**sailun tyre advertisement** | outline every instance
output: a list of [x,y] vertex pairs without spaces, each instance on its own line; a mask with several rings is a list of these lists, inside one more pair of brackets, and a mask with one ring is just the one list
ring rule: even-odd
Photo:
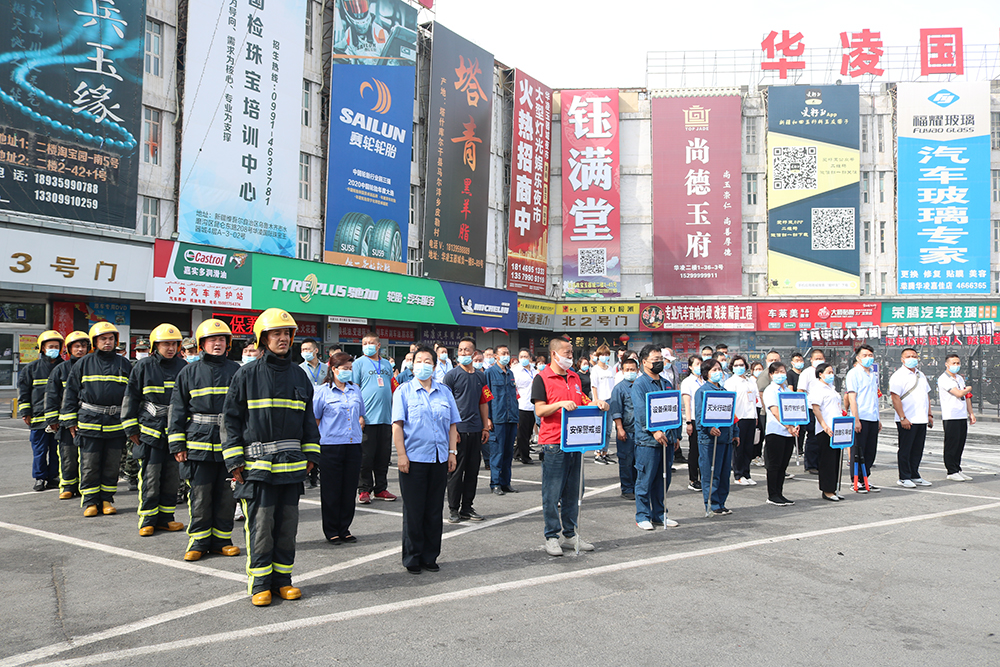
[[335,264],[405,274],[409,217],[410,173],[415,68],[403,66],[390,67],[338,64],[333,67],[327,208],[326,213],[327,230],[324,261]]

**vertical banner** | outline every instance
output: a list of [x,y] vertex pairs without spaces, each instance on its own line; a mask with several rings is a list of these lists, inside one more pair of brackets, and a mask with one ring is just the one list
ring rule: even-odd
[[106,0],[24,0],[5,3],[5,16],[0,25],[0,209],[135,229],[136,220],[137,184],[141,113],[145,3],[139,0],[117,4]]
[[565,90],[561,92],[562,161],[563,293],[564,297],[621,296],[620,223],[619,91],[615,89],[601,90]]
[[942,83],[900,83],[897,89],[898,169],[898,293],[903,294],[984,294],[990,292],[990,82],[949,82]]
[[485,281],[485,259],[487,238],[493,83],[493,55],[478,47],[435,22],[433,26],[433,37],[430,92],[424,234],[425,256],[423,262],[425,275],[431,278],[483,285]]
[[508,236],[507,289],[545,296],[547,285],[547,256],[551,135],[552,90],[520,70],[515,70],[514,103],[512,129],[513,139],[511,157],[510,218]]
[[218,2],[191,2],[188,11],[185,90],[178,214],[179,237],[181,241],[295,257],[297,220],[304,32],[302,24],[306,0],[229,0],[222,11]]
[[416,65],[417,49],[417,9],[411,6],[404,0],[363,0],[336,2],[333,48],[334,62],[374,65]]
[[768,295],[858,295],[860,291],[859,208],[860,187],[859,154],[859,86],[809,86],[769,87],[768,92]]
[[651,100],[652,134],[654,290],[657,295],[672,296],[697,295],[742,295],[742,228],[741,97],[736,94],[710,97],[655,97]]
[[409,213],[411,146],[415,68],[336,64],[333,68],[328,155],[337,157],[328,161],[325,249],[324,260],[331,263],[405,274]]

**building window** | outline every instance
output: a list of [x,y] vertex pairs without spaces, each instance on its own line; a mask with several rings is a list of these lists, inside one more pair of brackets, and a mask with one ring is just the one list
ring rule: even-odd
[[747,193],[746,202],[749,205],[756,205],[758,200],[758,174],[754,173],[746,173],[746,189]]
[[1000,170],[991,170],[992,196],[992,201],[996,202],[1000,201]]
[[888,287],[888,276],[887,272],[880,272],[881,282],[881,295],[886,295]]
[[310,254],[311,244],[311,231],[309,228],[298,226],[297,253],[297,258],[302,259],[312,259]]
[[747,246],[748,254],[753,255],[758,255],[758,237],[759,223],[749,223],[746,225],[747,235]]
[[143,158],[145,163],[149,163],[155,165],[159,164],[161,136],[161,112],[157,110],[146,107],[143,108],[143,147]]
[[862,203],[869,203],[869,172],[862,172],[861,179]]
[[154,198],[142,196],[142,209],[141,222],[138,231],[141,235],[157,237],[158,232],[160,213],[160,201]]
[[312,83],[307,80],[303,80],[302,103],[302,126],[311,127],[311,87]]
[[879,172],[878,177],[879,199],[880,204],[885,202],[885,176],[884,172]]
[[308,53],[312,53],[313,49],[313,16],[312,18],[313,9],[311,0],[306,0],[305,32],[305,51]]
[[886,221],[879,221],[879,241],[880,253],[886,253]]
[[746,142],[746,154],[756,154],[758,150],[756,119],[755,117],[744,117],[744,123]]
[[1000,112],[991,112],[991,146],[993,150],[1000,150]]
[[299,198],[307,201],[311,199],[310,176],[310,155],[305,153],[300,153],[299,186]]
[[871,273],[869,272],[864,273],[863,288],[863,294],[867,296],[871,294]]
[[992,220],[993,242],[993,253],[1000,253],[1000,220]]
[[883,120],[880,116],[876,115],[874,118],[877,130],[878,152],[883,153],[885,152],[884,139],[884,129]]
[[1000,272],[996,271],[992,272],[993,292],[996,293],[1000,293]]
[[863,221],[863,234],[864,252],[869,255],[871,251],[870,239],[871,241],[871,225],[870,221]]
[[762,295],[762,291],[761,287],[763,274],[757,273],[747,273],[748,289],[749,295],[754,296]]
[[861,152],[866,154],[869,150],[869,138],[868,123],[866,118],[861,124]]
[[146,73],[161,77],[162,38],[163,24],[159,22],[148,19],[145,20],[145,40],[144,44],[145,54],[144,65]]

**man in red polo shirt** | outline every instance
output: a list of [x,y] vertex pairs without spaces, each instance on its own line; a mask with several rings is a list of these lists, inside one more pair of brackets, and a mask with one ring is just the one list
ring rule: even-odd
[[[545,543],[545,550],[551,556],[562,556],[564,548],[585,551],[594,551],[594,546],[582,540],[576,533],[579,508],[579,492],[581,480],[581,454],[577,452],[564,452],[560,449],[562,410],[573,410],[590,402],[582,390],[580,378],[573,370],[573,347],[569,340],[555,337],[549,344],[550,364],[537,374],[533,381],[531,392],[531,400],[540,419],[539,442],[544,451],[542,474],[542,495]],[[599,400],[592,402],[606,412],[609,407],[606,402]],[[559,542],[560,529],[564,538],[563,543]]]

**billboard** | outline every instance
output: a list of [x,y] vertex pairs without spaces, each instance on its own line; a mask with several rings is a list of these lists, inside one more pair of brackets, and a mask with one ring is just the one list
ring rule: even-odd
[[990,321],[998,321],[998,307],[996,303],[980,302],[945,305],[928,304],[917,302],[897,302],[882,302],[882,325],[905,324],[935,324],[961,322]]
[[617,89],[602,90],[565,90],[561,92],[562,157],[563,297],[621,296],[620,220],[619,93]]
[[756,324],[757,303],[725,303],[711,304],[691,302],[647,303],[641,303],[640,323],[639,331],[660,331],[683,330],[695,331],[710,330],[741,330],[754,331]]
[[859,90],[857,85],[768,87],[768,295],[858,295],[860,291],[859,206]]
[[145,8],[142,1],[105,5],[93,1],[38,0],[5,4],[10,14],[0,24],[0,161],[0,209],[135,229],[140,140]]
[[897,208],[898,294],[985,294],[990,292],[990,82],[900,83],[897,89],[898,175]]
[[250,309],[252,304],[252,271],[253,255],[247,252],[193,245],[180,242],[157,239],[154,246],[153,277],[147,299],[152,302],[184,304],[217,308],[229,308]]
[[475,45],[435,22],[433,26],[433,37],[430,93],[424,229],[424,272],[428,277],[482,285],[485,281],[485,260],[487,240],[493,83],[493,55]]
[[758,331],[829,329],[854,329],[879,325],[881,316],[881,302],[771,302],[759,303],[757,326]]
[[551,135],[552,90],[520,70],[515,70],[511,164],[510,213],[508,236],[507,287],[511,290],[545,296],[547,288],[547,261]]
[[407,270],[407,240],[410,205],[410,175],[415,67],[380,68],[375,66],[338,64],[333,67],[328,155],[337,157],[328,161],[324,262],[405,274]]
[[653,277],[655,294],[669,296],[696,295],[742,295],[742,222],[741,97],[735,94],[708,97],[654,97],[651,101],[653,197]]
[[303,20],[306,0],[269,1],[249,0],[239,12],[235,0],[222,12],[218,3],[191,3],[188,12],[185,90],[178,212],[178,233],[181,241],[289,256],[295,256],[298,200],[298,184],[301,125],[300,119],[304,42]]
[[363,0],[338,2],[334,10],[335,18],[333,46],[334,62],[371,65],[406,65],[415,66],[417,53],[417,9],[411,6],[404,0]]

